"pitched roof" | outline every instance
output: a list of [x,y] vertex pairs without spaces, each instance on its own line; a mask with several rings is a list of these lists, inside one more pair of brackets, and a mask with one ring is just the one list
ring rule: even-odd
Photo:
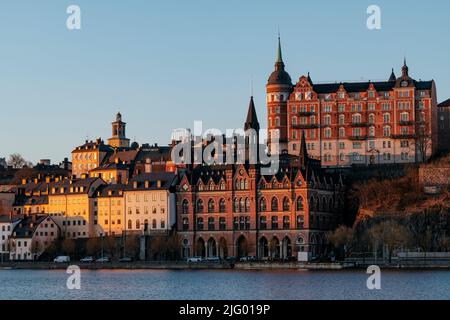
[[256,111],[254,103],[253,96],[251,96],[249,104],[247,116],[246,121],[244,125],[244,130],[253,129],[259,131],[260,127],[258,120]]
[[[144,173],[136,176],[130,180],[128,185],[126,186],[126,190],[150,190],[169,189],[173,184],[176,177],[175,173],[171,172],[154,172],[152,173]],[[158,180],[162,184],[158,187]]]
[[438,107],[449,107],[450,105],[450,99],[448,99],[438,104]]

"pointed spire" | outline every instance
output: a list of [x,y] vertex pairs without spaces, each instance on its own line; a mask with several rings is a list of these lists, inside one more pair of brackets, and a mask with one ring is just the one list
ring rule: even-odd
[[313,84],[312,80],[310,76],[310,72],[308,72],[307,77],[308,82],[312,85],[313,85]]
[[278,43],[277,58],[276,62],[279,63],[283,63],[282,55],[281,42],[280,35],[278,32]]
[[396,78],[393,67],[391,73],[391,74],[389,78],[389,81],[396,81]]
[[299,155],[300,167],[303,169],[305,169],[307,164],[308,156],[306,144],[306,142],[305,133],[303,129],[301,139],[300,153]]
[[257,117],[257,115],[254,103],[253,96],[251,96],[248,111],[246,121],[244,126],[244,130],[253,129],[257,131],[259,131],[260,127]]
[[406,62],[406,57],[404,57],[404,64],[402,68],[402,75],[403,77],[407,77],[409,76],[408,72],[409,74],[409,69]]

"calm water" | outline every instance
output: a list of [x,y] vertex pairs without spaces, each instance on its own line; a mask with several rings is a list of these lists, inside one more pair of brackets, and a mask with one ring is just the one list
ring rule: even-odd
[[338,271],[247,271],[225,270],[187,270],[179,271],[157,270],[141,270],[95,271],[83,270],[81,276],[81,290],[68,290],[66,286],[67,274],[63,271],[31,270],[0,270],[0,299],[226,299],[279,299],[283,300],[302,299],[450,299],[450,271],[382,271],[382,290],[367,290],[366,285],[367,275],[364,270]]

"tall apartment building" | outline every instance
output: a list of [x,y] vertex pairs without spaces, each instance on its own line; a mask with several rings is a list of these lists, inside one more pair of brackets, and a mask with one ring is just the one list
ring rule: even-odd
[[[281,52],[280,40],[275,68],[270,76],[266,87],[268,116],[269,140],[271,153],[286,151],[291,154],[299,155],[301,134],[305,133],[308,152],[312,157],[320,159],[324,167],[344,167],[355,165],[383,164],[421,162],[436,152],[438,144],[437,127],[437,105],[435,81],[418,81],[411,78],[405,59],[400,78],[396,77],[393,69],[388,80],[379,82],[331,83],[314,84],[309,74],[300,77],[297,83],[292,84],[290,75],[286,72]],[[279,145],[272,143],[274,135],[278,135]]]

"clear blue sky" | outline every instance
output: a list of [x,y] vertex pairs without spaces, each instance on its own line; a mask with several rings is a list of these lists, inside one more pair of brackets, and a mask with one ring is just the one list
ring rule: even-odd
[[[204,126],[223,129],[241,127],[245,118],[253,76],[255,101],[262,127],[266,127],[265,85],[275,60],[277,27],[281,30],[284,60],[293,80],[310,70],[313,81],[387,79],[393,66],[398,76],[405,54],[413,77],[425,80],[436,79],[439,102],[450,97],[450,42],[449,1],[405,1],[380,0],[330,1],[195,0],[163,1],[135,0],[124,1],[78,0],[4,1],[0,5],[0,118],[0,158],[17,151],[33,162],[43,157],[59,162],[87,138],[110,137],[110,123],[119,108],[127,124],[128,136],[142,142],[167,144],[172,128],[193,127],[193,120],[204,120]],[[366,8],[371,4],[380,5],[382,12],[382,30],[370,32],[366,27]],[[66,7],[74,3],[81,7],[82,30],[69,32],[66,27]]]

